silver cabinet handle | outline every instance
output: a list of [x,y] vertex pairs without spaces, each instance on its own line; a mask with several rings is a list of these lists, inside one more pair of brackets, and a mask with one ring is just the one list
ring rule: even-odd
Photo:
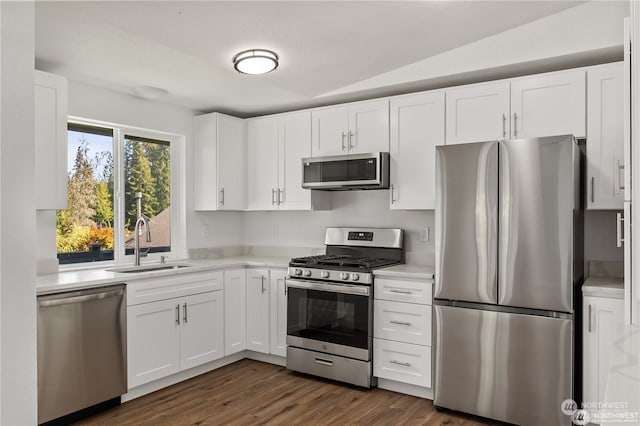
[[595,177],[592,177],[591,180],[591,202],[594,203],[595,201]]
[[265,286],[264,284],[265,280],[265,276],[263,275],[261,275],[261,293],[265,294]]
[[407,290],[389,289],[389,292],[403,294],[412,294],[412,292]]
[[278,188],[277,193],[277,204],[280,205],[283,203],[283,198],[284,190],[280,188]]
[[389,362],[392,364],[394,364],[409,367],[411,366],[411,364],[407,362],[403,362],[395,360],[390,360]]
[[624,170],[625,166],[618,159],[617,164],[617,176],[618,184],[617,186],[620,191],[623,191],[625,188]]
[[517,114],[515,111],[513,114],[513,131],[514,137],[517,137]]
[[333,361],[320,358],[315,358],[315,362],[319,364],[329,366],[333,366]]
[[342,151],[345,151],[346,149],[345,143],[345,139],[347,135],[343,130],[342,135]]
[[503,139],[506,138],[506,116],[503,112],[502,117],[502,129]]
[[355,135],[354,134],[352,131],[349,131],[349,148],[352,149],[353,149],[355,145],[354,146],[353,140]]
[[272,188],[272,205],[276,205],[277,201],[276,189],[274,188]]
[[592,331],[592,306],[590,303],[588,306],[588,332],[591,333]]
[[176,325],[180,325],[180,306],[178,303],[175,308],[175,319]]
[[187,310],[187,304],[186,301],[183,305],[183,321],[185,325],[187,322],[188,317]]
[[223,187],[220,191],[220,205],[224,206],[224,189]]
[[394,204],[395,204],[397,200],[394,197],[395,189],[395,185],[391,185],[391,203]]
[[400,321],[390,320],[390,323],[395,324],[409,326],[411,326],[411,324],[410,322],[406,322]]
[[624,220],[623,216],[622,218],[622,213],[617,213],[616,216],[617,219],[616,224],[616,231],[617,241],[616,246],[619,248],[623,246],[624,240],[622,233],[622,223]]

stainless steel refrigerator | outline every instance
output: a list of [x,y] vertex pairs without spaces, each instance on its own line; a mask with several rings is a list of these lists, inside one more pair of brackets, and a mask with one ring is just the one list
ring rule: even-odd
[[580,196],[580,151],[573,137],[563,136],[442,146],[437,146],[436,242],[436,273],[434,299],[435,359],[434,405],[520,425],[548,425],[571,424],[571,419],[561,411],[563,400],[574,398],[576,288],[583,280],[582,234],[583,218]]

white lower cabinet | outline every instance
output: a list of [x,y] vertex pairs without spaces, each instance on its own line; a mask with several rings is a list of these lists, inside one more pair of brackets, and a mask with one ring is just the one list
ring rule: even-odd
[[429,388],[431,387],[431,347],[380,339],[375,339],[374,344],[374,375],[378,377]]
[[[618,297],[583,296],[583,303],[583,402],[588,403],[596,403],[587,405],[594,407],[605,401],[604,396],[610,364],[610,360],[616,327],[624,323],[624,307],[623,292],[621,288]],[[592,408],[591,412],[591,423],[600,423],[597,408]],[[585,294],[589,291],[582,287]]]
[[[223,357],[223,308],[222,273],[212,273],[207,275],[198,274],[196,283],[202,283],[205,277],[209,277],[213,291],[187,295],[160,300],[153,300],[138,304],[130,304],[127,309],[128,388],[132,388]],[[162,286],[162,291],[153,287],[153,280],[131,284],[128,293],[138,294],[155,292],[156,298],[161,299],[162,295],[180,293],[190,286],[189,277],[182,275],[171,285],[169,279],[159,279],[158,283]]]
[[225,347],[224,354],[227,356],[241,351],[246,349],[246,269],[224,271],[224,335]]
[[432,317],[432,283],[428,281],[421,281],[400,279],[376,278],[374,293],[374,341],[373,366],[374,376],[396,382],[430,389],[432,385],[431,373]]
[[285,270],[253,269],[247,269],[246,323],[247,337],[247,349],[253,351],[281,356],[286,356],[286,319]]

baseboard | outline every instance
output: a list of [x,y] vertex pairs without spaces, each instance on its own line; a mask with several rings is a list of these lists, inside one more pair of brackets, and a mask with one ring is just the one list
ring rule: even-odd
[[384,389],[396,392],[410,395],[427,399],[433,400],[433,389],[415,385],[403,383],[391,380],[386,379],[378,378],[378,387]]
[[246,351],[246,358],[254,360],[273,364],[281,366],[286,367],[286,357],[276,356],[278,355],[267,354],[251,351]]

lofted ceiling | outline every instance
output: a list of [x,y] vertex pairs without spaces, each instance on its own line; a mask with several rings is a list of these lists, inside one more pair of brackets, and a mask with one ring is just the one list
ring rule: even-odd
[[[81,82],[131,94],[136,86],[151,86],[165,89],[169,92],[161,101],[204,112],[219,111],[247,116],[323,104],[326,95],[342,88],[578,5],[577,1],[474,1],[100,1],[36,1],[36,67]],[[231,61],[235,53],[251,48],[265,48],[277,51],[281,58],[280,67],[274,72],[261,76],[240,75],[234,70]],[[348,93],[331,100],[351,100]]]

